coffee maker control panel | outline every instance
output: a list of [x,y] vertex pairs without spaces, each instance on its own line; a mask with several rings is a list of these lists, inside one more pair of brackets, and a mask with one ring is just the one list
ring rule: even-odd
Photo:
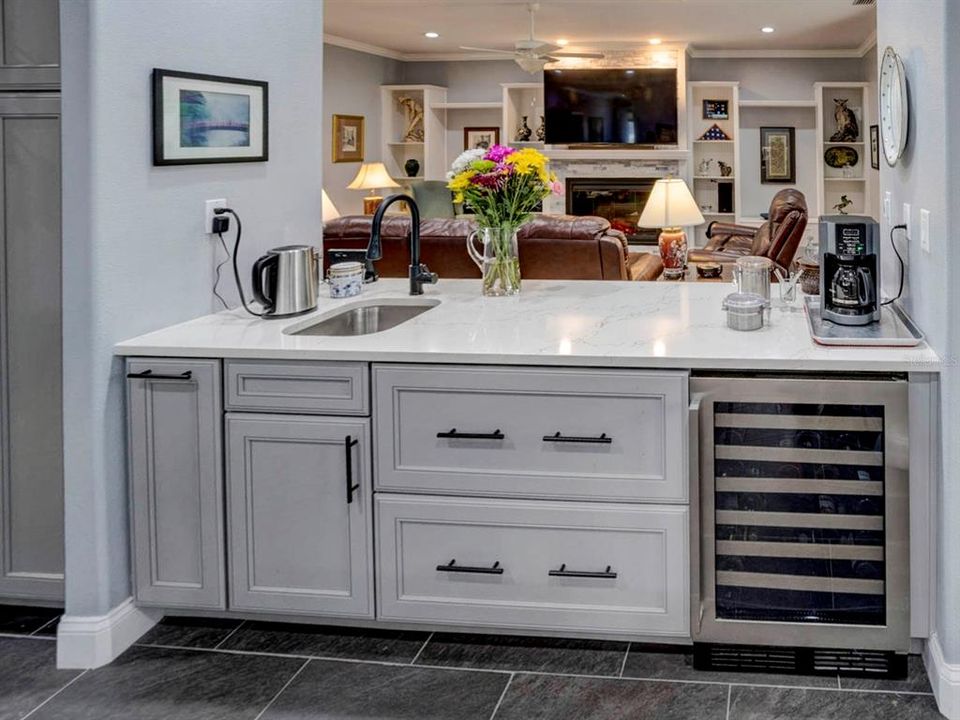
[[854,224],[839,224],[835,226],[836,236],[836,254],[843,256],[862,256],[867,254],[867,225],[863,223],[858,223]]

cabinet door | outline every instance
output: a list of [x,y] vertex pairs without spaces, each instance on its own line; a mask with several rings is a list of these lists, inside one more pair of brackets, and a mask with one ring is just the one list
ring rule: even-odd
[[55,90],[59,88],[60,77],[59,66],[59,0],[0,0],[0,90]]
[[370,442],[369,420],[228,413],[226,423],[227,435],[231,608],[362,617],[373,617],[372,589]]
[[132,529],[136,598],[142,605],[225,609],[222,450],[222,407],[220,362],[215,360],[133,359],[128,362],[128,407]]
[[10,599],[63,601],[63,509],[61,296],[60,291],[61,242],[60,223],[60,138],[59,99],[39,94],[31,96],[0,97],[0,266],[0,595]]

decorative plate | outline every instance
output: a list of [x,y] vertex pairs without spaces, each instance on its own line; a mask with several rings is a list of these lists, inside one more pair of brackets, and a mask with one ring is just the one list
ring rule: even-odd
[[887,47],[883,55],[880,67],[879,90],[879,97],[881,144],[887,163],[891,166],[896,165],[905,150],[909,131],[909,111],[907,91],[907,81],[904,66],[899,56],[891,47]]
[[824,160],[827,165],[832,168],[840,169],[846,166],[856,166],[859,162],[859,153],[855,148],[848,146],[832,146],[827,149],[824,154]]

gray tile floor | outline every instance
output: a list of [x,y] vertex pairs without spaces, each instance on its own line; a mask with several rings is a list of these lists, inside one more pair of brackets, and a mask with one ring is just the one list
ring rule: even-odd
[[909,678],[896,681],[695,672],[686,652],[643,648],[620,642],[538,639],[395,631],[363,631],[321,626],[168,618],[110,666],[86,672],[56,670],[53,634],[43,629],[56,621],[55,615],[37,616],[0,609],[0,720],[220,720],[537,720],[688,720],[941,720],[919,658],[911,658]]

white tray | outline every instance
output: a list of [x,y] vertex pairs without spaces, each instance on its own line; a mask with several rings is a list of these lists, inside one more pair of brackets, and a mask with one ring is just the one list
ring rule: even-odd
[[924,341],[924,335],[896,302],[881,309],[881,318],[879,322],[863,326],[845,326],[820,318],[820,296],[805,296],[804,303],[809,331],[814,341],[821,345],[844,346],[892,346],[909,347],[916,346]]

